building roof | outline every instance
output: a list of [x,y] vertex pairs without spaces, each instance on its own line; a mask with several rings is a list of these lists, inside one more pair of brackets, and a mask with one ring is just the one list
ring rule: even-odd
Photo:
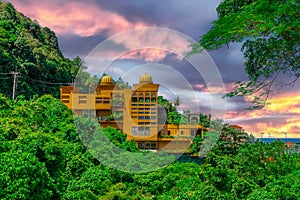
[[150,74],[146,73],[142,75],[141,75],[140,79],[140,83],[153,83],[152,76]]
[[243,127],[236,125],[230,125],[231,128],[238,129],[243,129]]
[[103,76],[101,80],[100,85],[109,85],[113,84],[113,80],[111,76],[110,75],[106,75],[104,76]]

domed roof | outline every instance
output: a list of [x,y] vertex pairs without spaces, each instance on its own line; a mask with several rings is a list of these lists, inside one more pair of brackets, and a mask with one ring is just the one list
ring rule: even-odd
[[111,76],[110,75],[106,75],[104,76],[103,76],[101,80],[100,85],[108,85],[113,84],[113,80]]
[[140,83],[153,83],[152,78],[152,76],[150,74],[146,73],[144,74],[140,77]]

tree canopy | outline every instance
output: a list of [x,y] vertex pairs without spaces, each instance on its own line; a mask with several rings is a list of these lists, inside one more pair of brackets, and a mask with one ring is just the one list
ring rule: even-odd
[[[263,199],[267,197],[273,199],[299,199],[300,171],[300,154],[287,154],[287,146],[279,141],[269,144],[258,142],[252,144],[244,140],[247,134],[225,126],[215,146],[202,161],[202,165],[191,162],[187,163],[176,162],[165,164],[170,158],[166,156],[157,160],[152,152],[139,152],[132,142],[126,141],[126,137],[122,132],[110,127],[102,130],[107,140],[128,153],[113,149],[119,155],[109,158],[110,161],[124,166],[128,164],[134,168],[142,167],[156,170],[144,173],[129,173],[109,167],[108,163],[96,158],[92,151],[96,150],[100,157],[109,157],[109,154],[101,154],[109,148],[104,145],[105,140],[96,140],[87,149],[82,142],[86,139],[79,136],[77,129],[86,127],[96,135],[100,129],[99,123],[76,116],[75,119],[81,126],[75,127],[73,114],[63,103],[49,95],[26,100],[20,96],[14,101],[0,95],[0,197],[2,199],[127,199],[240,199]],[[131,159],[129,153],[135,153],[136,159]],[[160,163],[164,168],[157,167]],[[206,135],[210,137],[210,131]],[[195,142],[195,149],[198,150]]]
[[[299,21],[300,15],[300,4],[298,0],[223,0],[217,9],[218,18],[213,24],[212,28],[205,34],[201,38],[198,44],[193,44],[192,54],[200,52],[204,49],[213,50],[230,43],[242,43],[242,50],[245,60],[245,69],[251,79],[247,82],[237,82],[235,90],[226,95],[227,97],[253,95],[253,108],[263,108],[269,95],[274,89],[286,85],[293,85],[300,75],[300,25]],[[289,77],[286,82],[278,81],[281,76]]]

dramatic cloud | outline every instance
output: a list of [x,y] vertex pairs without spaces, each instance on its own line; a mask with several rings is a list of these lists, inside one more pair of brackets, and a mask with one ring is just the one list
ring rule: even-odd
[[[291,94],[290,93],[280,94],[274,97],[269,99],[269,104],[264,108],[260,110],[248,111],[232,111],[226,113],[228,122],[232,123],[236,123],[241,125],[249,132],[255,133],[258,138],[261,132],[270,133],[270,137],[278,138],[285,137],[285,133],[289,135],[289,137],[300,137],[300,93]],[[264,137],[269,137],[269,135],[264,135]]]
[[123,16],[130,21],[134,22],[138,22],[142,19],[149,23],[154,23],[161,27],[168,27],[186,34],[192,37],[197,39],[200,35],[204,34],[206,30],[208,30],[211,25],[211,22],[217,17],[217,13],[215,12],[217,5],[222,1],[220,0],[183,1],[179,0],[166,0],[162,2],[152,1],[147,0],[131,1],[114,1],[98,0],[97,3],[99,7],[118,13]]
[[88,4],[86,1],[32,1],[28,2],[20,0],[10,0],[18,10],[24,13],[31,18],[38,21],[42,26],[47,26],[53,30],[59,35],[74,34],[82,36],[90,36],[101,33],[107,31],[109,35],[114,34],[131,29],[140,27],[149,26],[153,26],[153,24],[147,23],[147,24],[142,21],[130,22],[124,17],[116,13],[101,9],[100,7],[95,6],[93,2]]

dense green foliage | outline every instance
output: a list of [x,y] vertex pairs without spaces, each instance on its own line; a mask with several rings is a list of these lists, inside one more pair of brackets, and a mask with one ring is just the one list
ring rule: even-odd
[[[158,117],[158,121],[163,124],[165,123],[170,124],[175,124],[177,125],[183,123],[181,124],[190,123],[194,123],[193,120],[189,119],[190,110],[184,110],[182,114],[177,111],[177,107],[180,103],[179,97],[176,97],[175,101],[171,103],[170,101],[166,99],[162,96],[158,96],[158,105],[159,103],[158,110],[159,108]],[[200,113],[198,117],[199,117],[198,124],[201,125],[206,128],[210,127],[211,114],[207,115]]]
[[[1,95],[0,100],[0,175],[0,199],[7,199],[157,199],[292,199],[299,199],[300,181],[300,154],[290,155],[286,153],[286,147],[283,143],[278,141],[268,144],[257,142],[253,144],[241,142],[245,135],[229,127],[225,127],[220,139],[201,165],[194,163],[173,163],[161,169],[146,173],[129,173],[116,170],[100,162],[92,156],[93,150],[87,151],[82,143],[85,139],[78,135],[74,122],[72,111],[68,110],[60,101],[48,95],[28,100],[20,98],[13,102]],[[131,142],[127,142],[124,134],[112,128],[103,129],[106,137],[118,147],[129,153],[134,153],[142,163],[145,158],[149,168],[154,168],[156,164],[151,153],[139,152]],[[95,125],[93,133],[99,132],[99,125],[88,119],[83,119],[75,116],[76,124],[86,124],[90,128]],[[120,156],[115,158],[114,162],[125,163],[130,162],[121,151]],[[143,167],[141,163],[132,163]]]
[[193,44],[193,53],[201,52],[202,48],[209,50],[213,50],[230,43],[239,42],[243,43],[242,50],[246,59],[245,68],[250,78],[250,82],[237,82],[235,90],[226,96],[244,96],[253,94],[257,96],[253,100],[254,105],[253,108],[261,108],[265,103],[265,101],[269,94],[276,85],[275,80],[283,74],[290,77],[287,81],[280,84],[293,84],[300,77],[300,45],[300,27],[299,18],[300,2],[296,0],[225,0],[218,6],[217,11],[219,16],[217,20],[213,22],[213,26],[206,34],[202,36],[198,44]]
[[22,94],[27,98],[28,98],[36,94],[51,94],[58,97],[59,91],[59,87],[64,83],[71,83],[76,76],[78,70],[82,63],[80,59],[76,58],[72,61],[64,57],[59,49],[58,42],[54,32],[47,27],[43,28],[35,21],[33,21],[15,10],[12,4],[0,1],[0,83],[1,87],[0,92],[10,97],[12,96],[13,76],[10,72],[15,71],[16,67],[19,73],[17,83],[17,87],[16,94]]
[[[11,4],[0,2],[0,50],[1,82],[0,106],[0,199],[127,199],[246,199],[300,199],[300,154],[288,155],[286,146],[282,142],[278,141],[268,144],[258,142],[249,144],[247,134],[211,120],[209,116],[201,114],[199,123],[206,127],[223,127],[219,136],[212,128],[207,132],[204,142],[202,138],[196,137],[192,146],[193,153],[203,150],[201,144],[215,145],[203,160],[203,164],[172,162],[174,157],[163,154],[159,156],[150,152],[140,152],[132,141],[127,141],[126,136],[122,132],[110,127],[102,129],[96,121],[90,118],[83,118],[76,116],[63,104],[57,99],[50,95],[39,96],[34,94],[43,94],[48,93],[56,95],[59,90],[56,85],[48,85],[44,82],[63,82],[70,81],[84,65],[79,58],[71,61],[63,57],[58,49],[57,40],[53,32],[46,28],[42,28],[37,24],[16,11]],[[179,103],[178,97],[173,104],[163,99],[158,99],[163,110],[161,119],[170,123],[183,123],[187,121],[175,110]],[[10,95],[12,82],[2,79],[17,65],[22,75],[19,79],[18,91],[25,96],[19,95],[15,102],[4,96]],[[86,73],[81,73],[81,81],[86,81],[82,84],[88,91],[90,85],[95,82],[95,77],[91,77]],[[219,8],[225,7],[221,18],[232,12],[229,1],[225,1]],[[124,81],[118,80],[119,87],[129,87]],[[208,143],[217,136],[216,145]],[[129,173],[124,171],[138,172],[140,173]],[[42,78],[42,82],[37,83]]]

